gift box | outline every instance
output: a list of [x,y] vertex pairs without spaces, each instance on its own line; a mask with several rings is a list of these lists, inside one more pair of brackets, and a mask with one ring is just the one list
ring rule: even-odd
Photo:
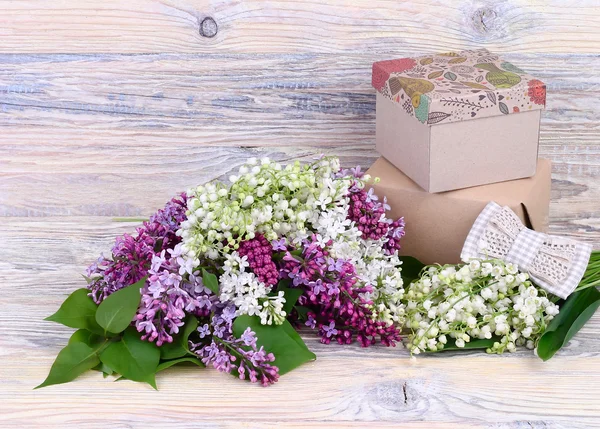
[[391,208],[388,214],[390,218],[404,217],[406,224],[406,234],[402,239],[401,254],[412,256],[427,264],[438,263],[458,263],[464,242],[476,218],[490,201],[494,201],[500,205],[510,207],[519,217],[528,228],[543,232],[547,230],[551,182],[551,161],[540,159],[537,163],[537,172],[533,177],[438,193],[429,193],[425,191],[406,175],[381,156],[366,173],[380,180],[373,184],[377,195],[385,195]]
[[546,88],[544,83],[484,49],[377,62],[373,64],[372,85],[377,90],[376,107],[376,148],[382,155],[428,192],[438,192],[534,176],[536,167],[541,110],[545,107]]

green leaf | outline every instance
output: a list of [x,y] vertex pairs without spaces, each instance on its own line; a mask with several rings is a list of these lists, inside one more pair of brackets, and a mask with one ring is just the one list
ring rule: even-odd
[[98,333],[102,333],[103,331],[96,321],[95,317],[98,306],[94,302],[91,297],[88,296],[89,290],[83,288],[75,291],[65,300],[57,312],[45,319],[46,320],[62,324],[69,327],[84,329]]
[[301,306],[296,305],[294,308],[298,314],[298,317],[300,321],[306,321],[308,318],[309,307]]
[[455,343],[454,339],[450,338],[448,343],[444,347],[441,351],[448,351],[481,349],[485,349],[493,347],[494,342],[498,341],[498,338],[484,339],[474,339],[469,342],[465,343],[465,347],[457,347]]
[[217,276],[211,273],[210,273],[203,268],[202,271],[202,280],[205,287],[212,291],[215,295],[219,295],[219,285],[218,281]]
[[50,370],[49,374],[43,383],[37,386],[35,389],[51,385],[65,383],[73,380],[84,372],[94,367],[100,362],[96,351],[83,342],[75,342],[68,345],[60,351]]
[[188,342],[189,336],[198,328],[198,320],[192,316],[188,316],[185,322],[183,331],[180,332],[180,335],[175,336],[172,343],[164,343],[160,348],[161,359],[166,359],[164,360],[179,358],[191,352],[189,351]]
[[147,278],[144,278],[139,281],[116,292],[107,297],[98,307],[95,318],[98,323],[105,331],[105,333],[110,333],[117,334],[123,331],[130,325],[139,306],[141,299],[140,288],[144,286]]
[[285,292],[284,293],[285,301],[283,308],[287,315],[290,315],[298,299],[303,293],[302,289],[298,288],[282,288],[278,290]]
[[[99,353],[107,344],[109,340],[101,336],[85,330],[84,329],[80,329],[73,333],[69,340],[68,344],[73,344],[78,342],[83,343],[87,345],[97,353]],[[112,375],[113,371],[106,364],[100,363],[91,369],[102,372],[103,372],[105,377],[109,375]]]
[[115,372],[107,365],[101,362],[101,363],[95,366],[92,370],[98,371],[103,373],[103,377],[105,378],[111,375]]
[[420,277],[420,273],[425,266],[426,265],[421,262],[415,258],[410,256],[400,256],[399,258],[402,262],[401,269],[402,267],[401,275],[405,284],[407,285],[416,280]]
[[291,280],[289,279],[281,279],[277,284],[277,291],[286,289],[284,288],[289,288],[291,284]]
[[[280,325],[286,333],[292,340],[296,342],[300,349],[307,351],[310,358],[306,360],[316,360],[316,355],[310,351],[298,333],[286,319],[286,322]],[[288,372],[301,364],[299,364],[284,372]],[[267,348],[265,345],[265,349]]]
[[160,363],[156,369],[156,373],[157,373],[171,367],[171,366],[187,362],[192,363],[196,365],[201,367],[205,367],[205,366],[200,359],[192,357],[183,357],[176,359],[172,360],[168,360]]
[[538,342],[537,349],[537,354],[542,360],[547,361],[571,339],[584,325],[592,316],[600,305],[600,292],[595,288],[590,288],[571,294],[560,308],[560,312],[550,323]]
[[266,351],[274,354],[276,359],[273,364],[279,368],[279,374],[282,375],[290,371],[306,362],[316,359],[316,356],[310,351],[297,333],[287,320],[282,325],[261,325],[259,317],[244,315],[235,319],[233,327],[235,337],[240,337],[246,328],[249,328],[256,333],[258,347],[263,346]]
[[129,327],[125,332],[121,341],[111,343],[100,355],[100,360],[116,372],[126,378],[135,381],[146,382],[156,389],[155,379],[154,375],[160,359],[160,353],[159,349],[155,344],[141,340],[138,332],[133,327]]
[[107,341],[107,339],[99,335],[93,333],[84,329],[79,329],[72,334],[67,344],[73,344],[78,342],[83,343],[87,345],[93,349],[99,349],[100,346]]

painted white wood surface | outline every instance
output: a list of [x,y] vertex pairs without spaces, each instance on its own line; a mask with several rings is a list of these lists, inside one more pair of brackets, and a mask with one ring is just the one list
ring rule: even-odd
[[310,157],[322,152],[340,155],[345,164],[367,167],[374,161],[374,92],[369,85],[372,61],[419,53],[484,46],[501,54],[548,83],[548,109],[543,113],[540,155],[553,160],[552,232],[576,236],[600,247],[600,56],[600,5],[596,0],[416,1],[281,1],[73,0],[53,1],[0,1],[0,374],[0,427],[104,428],[109,427],[290,427],[555,428],[600,427],[600,319],[598,315],[552,360],[544,364],[527,351],[500,357],[472,353],[410,358],[404,349],[323,346],[307,332],[304,337],[319,359],[283,377],[275,387],[263,389],[208,370],[176,368],[158,375],[159,392],[128,382],[113,383],[94,373],[63,386],[31,391],[45,376],[58,350],[66,343],[70,330],[42,320],[73,290],[82,285],[81,272],[101,252],[108,252],[116,235],[133,229],[136,224],[113,222],[115,216],[148,216],[178,190],[227,174],[250,155],[266,155],[281,160]]

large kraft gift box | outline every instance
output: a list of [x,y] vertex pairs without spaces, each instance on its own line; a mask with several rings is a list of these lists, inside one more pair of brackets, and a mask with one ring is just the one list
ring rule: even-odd
[[551,181],[551,162],[540,158],[537,163],[537,172],[533,177],[439,193],[428,193],[384,158],[380,157],[366,173],[380,180],[373,185],[377,194],[386,197],[391,209],[388,214],[392,219],[404,217],[406,224],[406,234],[401,241],[402,245],[401,254],[412,256],[427,264],[438,263],[443,264],[460,262],[460,254],[465,240],[476,218],[491,200],[503,206],[509,206],[521,219],[526,227],[545,233],[548,223]]
[[376,100],[376,147],[378,151],[424,189],[430,192],[438,192],[533,176],[536,168],[541,110],[545,107],[546,89],[544,83],[510,63],[484,49],[375,62],[373,66],[372,84],[377,91]]

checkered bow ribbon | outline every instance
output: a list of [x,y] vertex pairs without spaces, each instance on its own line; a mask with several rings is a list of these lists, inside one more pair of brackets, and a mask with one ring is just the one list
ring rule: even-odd
[[498,259],[513,263],[519,267],[520,271],[527,272],[535,283],[549,292],[564,299],[570,295],[580,282],[587,267],[592,249],[590,245],[563,237],[553,236],[531,230],[525,227],[518,216],[508,207],[502,207],[494,202],[490,202],[479,215],[468,235],[461,253],[461,259],[466,262],[473,258]]

